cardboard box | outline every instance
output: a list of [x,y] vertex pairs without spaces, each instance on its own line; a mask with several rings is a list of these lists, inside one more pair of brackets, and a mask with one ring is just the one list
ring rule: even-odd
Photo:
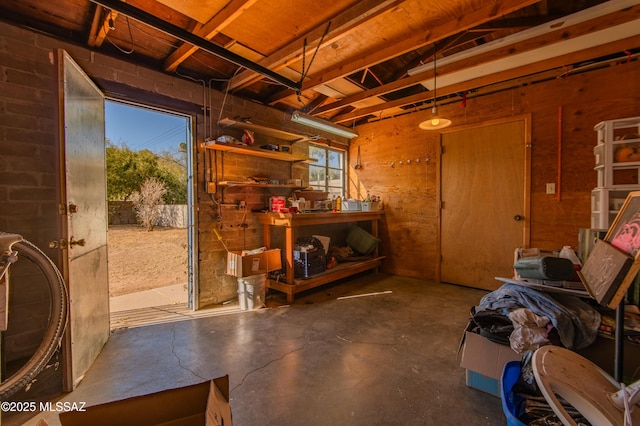
[[505,364],[510,361],[521,360],[521,355],[514,351],[511,347],[493,342],[477,334],[470,331],[466,331],[464,337],[464,342],[460,366],[467,369],[467,377],[466,384],[469,386],[499,397],[499,381]]
[[231,408],[229,402],[229,384],[228,375],[213,380],[194,385],[178,388],[88,407],[83,411],[68,411],[59,415],[61,426],[106,426],[130,424],[135,425],[192,426],[232,426]]
[[240,278],[252,275],[266,274],[270,271],[282,269],[282,263],[280,249],[271,249],[257,254],[243,255],[241,251],[229,251],[227,257],[227,263],[226,274],[232,275]]
[[500,397],[500,390],[501,388],[499,379],[490,378],[474,371],[467,369],[465,375],[465,381],[466,385],[470,387],[498,397]]

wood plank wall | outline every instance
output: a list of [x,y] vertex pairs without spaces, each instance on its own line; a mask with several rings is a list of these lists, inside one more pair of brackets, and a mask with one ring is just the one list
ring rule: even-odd
[[[549,250],[569,245],[577,249],[579,228],[590,228],[591,191],[596,185],[593,149],[597,141],[593,126],[603,120],[640,116],[640,64],[636,61],[540,82],[522,81],[517,87],[490,94],[478,93],[469,95],[465,109],[458,98],[438,107],[440,114],[453,120],[453,126],[483,122],[515,115],[530,114],[532,119],[531,204],[531,246]],[[428,279],[437,279],[439,216],[439,190],[438,186],[440,137],[438,133],[418,130],[418,123],[430,115],[430,111],[423,111],[359,126],[360,137],[354,140],[350,149],[350,195],[359,198],[368,192],[381,196],[385,205],[386,218],[382,227],[382,252],[387,256],[383,268],[384,272]],[[560,194],[549,195],[545,192],[546,183],[555,183]],[[363,169],[355,170],[358,146],[361,153]],[[557,174],[560,163],[560,180]]]
[[[536,84],[522,83],[518,88],[488,95],[483,93],[471,94],[465,109],[460,108],[460,98],[441,104],[440,112],[454,120],[454,125],[479,122],[528,113],[532,115],[532,203],[531,244],[543,248],[557,248],[565,244],[577,245],[577,229],[589,226],[590,192],[595,183],[593,148],[595,141],[593,125],[602,120],[640,115],[639,63],[632,63]],[[135,88],[134,94],[156,94],[154,105],[172,107],[173,101],[202,105],[203,88],[198,84],[129,65],[125,61],[98,54],[1,23],[5,46],[13,46],[11,64],[4,64],[3,94],[0,98],[7,108],[5,131],[0,136],[5,166],[0,192],[0,204],[5,205],[0,221],[6,229],[17,230],[43,247],[52,237],[56,224],[55,193],[46,184],[53,169],[46,154],[52,152],[54,136],[49,56],[52,47],[65,47],[92,78],[106,86],[117,83]],[[417,130],[417,124],[430,113],[425,110],[359,127],[361,137],[353,141],[350,151],[350,196],[381,195],[386,206],[386,217],[381,227],[386,272],[435,280],[438,254],[438,210],[439,134]],[[263,245],[261,228],[253,215],[246,216],[248,228],[237,227],[245,213],[232,209],[222,210],[222,230],[217,219],[219,212],[205,188],[205,151],[198,147],[196,155],[197,171],[197,193],[199,306],[205,306],[231,299],[237,289],[235,280],[224,273],[226,252],[213,231],[218,226],[230,249]],[[223,93],[211,93],[209,118],[221,116],[220,107],[224,105],[225,116],[250,116],[267,124],[286,127],[289,123],[283,112],[229,96],[225,106]],[[268,173],[275,179],[288,177],[289,165],[281,162],[251,160],[232,169],[233,159],[228,158],[225,178]],[[559,107],[563,108],[563,135],[561,200],[544,193],[545,183],[557,181],[557,120]],[[257,205],[263,202],[263,193],[236,189],[227,193],[226,203],[243,199]],[[209,135],[202,114],[196,115],[196,137],[199,142]],[[364,169],[354,171],[358,145]],[[211,126],[217,136],[221,130]]]

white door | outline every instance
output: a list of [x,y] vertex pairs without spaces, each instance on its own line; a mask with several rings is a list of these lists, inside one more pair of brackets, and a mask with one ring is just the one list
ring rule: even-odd
[[65,51],[57,50],[59,117],[59,169],[60,181],[59,206],[61,232],[60,239],[63,273],[69,289],[70,313],[64,347],[65,377],[64,389],[69,391],[75,388],[100,352],[109,337],[109,301],[107,263],[107,226],[104,103],[104,95]]
[[495,277],[512,277],[514,250],[519,247],[526,247],[529,243],[529,166],[528,127],[524,118],[516,120],[460,130],[442,135],[441,185],[441,281],[494,291],[502,284]]

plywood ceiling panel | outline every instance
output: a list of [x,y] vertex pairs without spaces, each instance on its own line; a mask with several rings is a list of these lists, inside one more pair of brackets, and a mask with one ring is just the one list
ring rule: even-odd
[[178,10],[182,13],[198,22],[203,24],[210,20],[214,15],[224,8],[224,6],[229,2],[226,0],[156,0],[159,2],[173,9]]
[[[74,44],[85,43],[90,49],[185,78],[224,83],[237,96],[283,109],[305,105],[318,116],[331,117],[334,122],[360,120],[367,121],[407,110],[418,104],[427,109],[433,101],[433,92],[416,86],[432,78],[432,70],[408,77],[407,72],[423,63],[432,63],[434,44],[438,49],[438,96],[447,97],[447,75],[492,60],[516,55],[506,49],[484,57],[475,53],[475,48],[556,19],[566,19],[572,14],[590,12],[600,6],[615,7],[611,15],[593,22],[594,28],[615,28],[623,20],[640,19],[640,0],[359,0],[312,1],[294,0],[125,0],[58,0],[54,2],[39,0],[0,0],[0,14],[5,22],[35,30]],[[610,42],[578,56],[566,53],[559,59],[565,64],[579,66],[581,62],[615,60],[608,57],[629,53],[630,61],[640,56],[640,28],[627,38],[628,43]],[[455,86],[455,91],[470,90],[501,84],[506,80],[523,76],[489,72],[477,84],[461,87]],[[447,58],[461,52],[472,52],[473,56],[455,69],[447,68]],[[548,72],[552,66],[537,60],[535,72]],[[535,40],[544,46],[558,41],[550,38]],[[149,14],[161,22],[143,22]],[[118,12],[110,23],[109,10]]]

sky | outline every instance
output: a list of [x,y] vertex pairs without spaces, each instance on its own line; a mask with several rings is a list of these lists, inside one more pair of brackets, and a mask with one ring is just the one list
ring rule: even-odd
[[126,144],[133,151],[148,149],[153,152],[158,153],[167,151],[176,153],[180,142],[187,142],[187,117],[172,115],[119,103],[107,101],[105,105],[105,124],[106,138],[116,145]]

